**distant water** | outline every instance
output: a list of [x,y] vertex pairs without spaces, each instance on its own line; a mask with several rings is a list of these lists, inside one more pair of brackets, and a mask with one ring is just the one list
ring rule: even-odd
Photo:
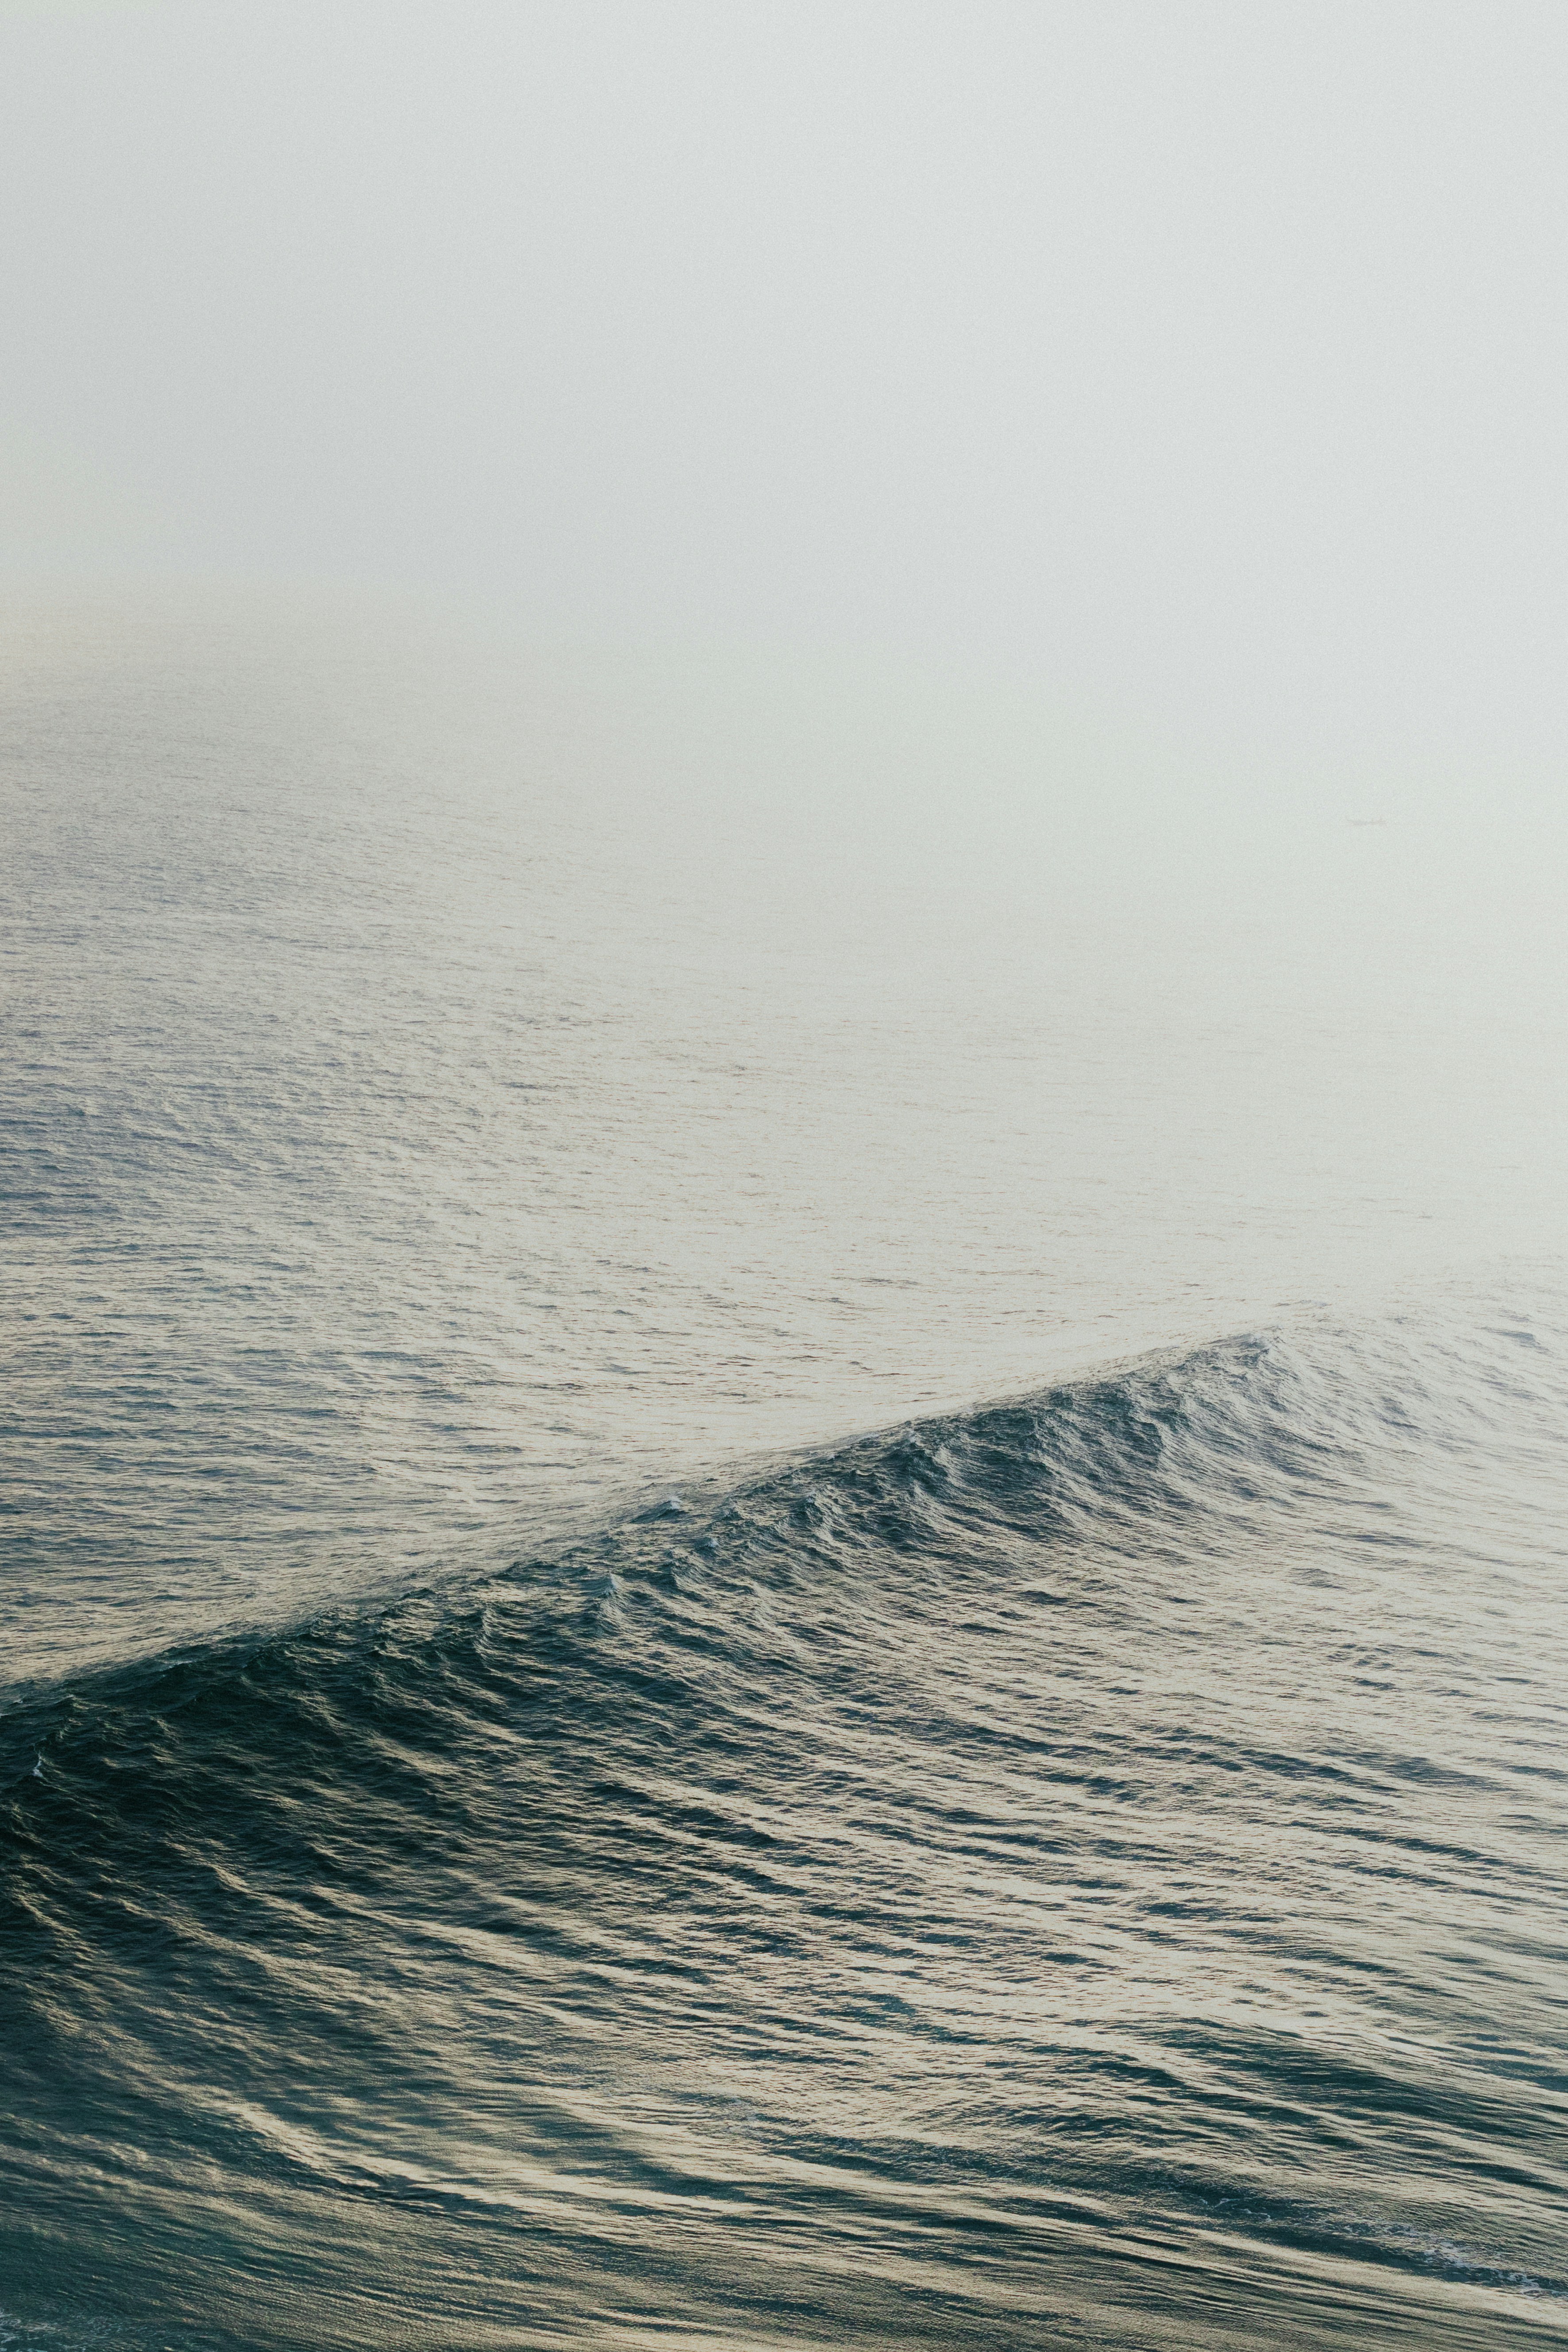
[[1561,1255],[1563,993],[1523,916],[1344,813],[1269,869],[1226,820],[1074,786],[1070,751],[1035,793],[963,773],[965,714],[925,717],[884,774],[847,760],[897,701],[807,681],[793,700],[733,664],[511,653],[380,616],[101,607],[10,616],[4,703],[5,1481],[0,2343],[32,2347],[1510,2345],[1568,2331],[1563,1860],[1568,1301]]

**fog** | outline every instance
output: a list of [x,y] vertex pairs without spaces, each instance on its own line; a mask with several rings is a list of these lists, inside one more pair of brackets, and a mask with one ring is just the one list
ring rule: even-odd
[[2,13],[4,571],[15,594],[46,580],[199,578],[365,585],[460,600],[583,643],[761,646],[772,663],[854,658],[962,677],[975,709],[1003,674],[1111,751],[1299,793],[1345,817],[1410,818],[1447,795],[1540,814],[1556,793],[1564,614],[1564,16],[1548,5],[195,5],[10,6]]

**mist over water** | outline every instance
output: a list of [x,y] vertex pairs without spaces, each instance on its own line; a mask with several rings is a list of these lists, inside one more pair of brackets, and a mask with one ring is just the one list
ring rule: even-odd
[[1567,16],[1538,0],[1279,5],[727,0],[11,0],[0,16],[0,2352],[745,2352],[914,2346],[1007,2352],[1509,2352],[1566,2328],[1563,1769],[1568,964],[1563,951]]
[[430,609],[249,597],[32,602],[8,619],[4,718],[5,1076],[5,1994],[13,2064],[0,2256],[10,2340],[59,2346],[1505,2343],[1563,2327],[1562,2224],[1563,1028],[1544,819],[1298,803],[1104,737],[1016,675],[774,647],[550,646]]
[[[889,677],[706,656],[556,655],[402,613],[283,609],[252,599],[213,611],[72,609],[16,631],[5,717],[12,1466],[26,1496],[7,1594],[6,1654],[16,1676],[160,1643],[193,1624],[248,1623],[447,1555],[478,1560],[657,1481],[1017,1390],[1151,1346],[1192,1345],[1310,1302],[1380,1301],[1397,1285],[1541,1245],[1562,1166],[1561,985],[1522,854],[1499,903],[1445,904],[1419,830],[1318,815],[1261,875],[1225,799],[1125,776],[1110,790],[1048,710],[1016,714],[1010,742],[985,741],[976,684]],[[893,740],[885,777],[851,764],[881,728]],[[1479,864],[1460,824],[1449,862]]]

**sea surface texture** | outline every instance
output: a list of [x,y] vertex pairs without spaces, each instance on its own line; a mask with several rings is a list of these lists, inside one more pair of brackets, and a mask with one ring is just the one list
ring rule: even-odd
[[1568,2336],[1568,1967],[1564,1963],[1568,1307],[1561,1258],[1563,1002],[1546,948],[1459,844],[1452,890],[1421,844],[1337,807],[1272,867],[1243,825],[1073,789],[1081,745],[1045,762],[1029,806],[962,770],[963,709],[878,769],[867,751],[905,688],[759,683],[754,661],[508,651],[402,615],[80,605],[5,619],[3,709],[5,1560],[0,1584],[0,2345],[47,2352],[327,2352],[327,2347],[1511,2347]]

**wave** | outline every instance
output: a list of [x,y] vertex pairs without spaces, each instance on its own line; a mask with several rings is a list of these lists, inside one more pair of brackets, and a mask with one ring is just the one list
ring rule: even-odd
[[1,1717],[4,1983],[22,2052],[0,2229],[15,2320],[140,2344],[562,2343],[994,2342],[1498,2342],[1563,2307],[1559,1958],[1560,1613],[1538,1613],[1559,1583],[1563,1352],[1551,1329],[1503,1313],[1491,1320],[1248,1335],[972,1412],[930,1419],[762,1469],[724,1492],[679,1495],[474,1584],[182,1651],[23,1697]]

